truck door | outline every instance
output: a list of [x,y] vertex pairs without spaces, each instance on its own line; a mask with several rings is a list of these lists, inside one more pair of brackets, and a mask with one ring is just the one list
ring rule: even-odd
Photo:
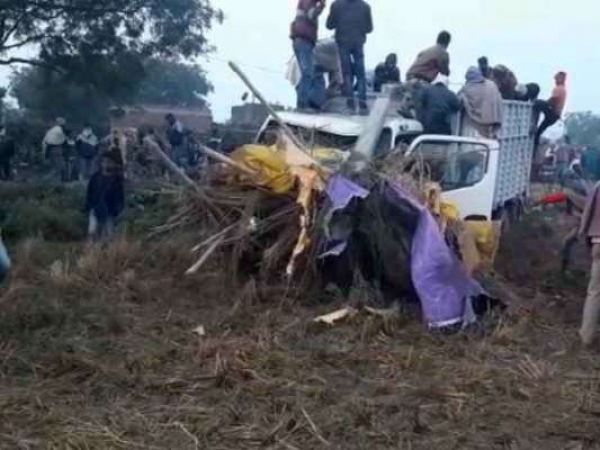
[[442,136],[426,135],[418,138],[411,144],[408,154],[417,166],[417,170],[429,180],[439,183],[442,189],[444,200],[454,203],[459,209],[462,218],[472,218],[491,219],[494,199],[498,158],[498,145],[494,141],[450,136]]

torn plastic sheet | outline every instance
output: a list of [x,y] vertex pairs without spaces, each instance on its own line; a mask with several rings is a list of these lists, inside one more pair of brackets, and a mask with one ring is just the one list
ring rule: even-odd
[[413,198],[399,185],[389,184],[388,197],[390,201],[407,201],[420,211],[419,223],[413,239],[411,251],[411,273],[413,284],[421,302],[423,316],[427,324],[433,328],[445,327],[461,323],[466,324],[472,323],[477,320],[471,307],[467,306],[471,298],[484,294],[480,285],[468,275],[464,267],[446,243],[433,216],[426,208]]
[[345,209],[355,197],[363,199],[369,195],[369,191],[356,184],[344,177],[338,174],[336,174],[330,178],[326,188],[327,194],[332,204],[330,215],[337,211]]
[[342,211],[347,208],[353,199],[357,198],[364,199],[369,196],[370,192],[357,184],[338,174],[334,174],[329,180],[326,187],[326,192],[331,204],[324,219],[324,224],[325,234],[329,241],[325,244],[326,250],[317,257],[321,259],[331,256],[339,256],[347,249],[347,237],[350,233],[346,230],[338,230],[339,236],[334,238],[330,229],[330,224],[334,214],[338,211]]
[[[471,303],[471,299],[485,293],[479,284],[469,276],[462,264],[447,244],[434,217],[427,208],[415,199],[399,185],[388,183],[384,188],[386,200],[396,205],[408,204],[416,209],[419,215],[417,228],[412,239],[410,269],[412,282],[420,300],[424,320],[430,328],[440,328],[460,324],[467,325],[477,321]],[[353,199],[358,198],[364,199],[370,194],[367,190],[340,175],[335,175],[330,180],[326,191],[332,203],[326,226],[335,212],[341,211],[348,207]],[[328,235],[327,251],[320,255],[320,259],[329,256],[340,256],[347,248],[347,239],[334,238]]]
[[348,243],[344,240],[345,241],[332,242],[330,248],[318,256],[318,259],[323,259],[327,257],[334,256],[339,256],[346,250]]

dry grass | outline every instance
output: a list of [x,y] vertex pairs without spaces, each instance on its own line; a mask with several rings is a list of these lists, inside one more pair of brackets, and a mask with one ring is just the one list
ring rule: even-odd
[[[575,337],[582,292],[579,284],[555,282],[551,287],[538,282],[555,275],[549,267],[532,270],[527,284],[516,266],[509,270],[506,258],[500,261],[507,282],[519,299],[506,316],[494,318],[478,329],[452,336],[431,335],[412,317],[389,319],[361,314],[331,329],[310,323],[313,317],[340,305],[334,300],[309,296],[292,299],[285,289],[265,288],[250,279],[243,289],[231,291],[215,265],[190,278],[182,275],[190,263],[189,242],[141,243],[119,241],[106,248],[50,247],[42,241],[29,241],[19,246],[12,282],[0,298],[0,449],[373,449],[600,449],[600,365],[597,354],[577,348]],[[514,233],[532,233],[534,242],[540,234],[536,223]],[[207,329],[204,338],[191,332],[201,323]],[[548,237],[547,246],[556,245],[555,235]],[[524,254],[525,263],[536,255]]]

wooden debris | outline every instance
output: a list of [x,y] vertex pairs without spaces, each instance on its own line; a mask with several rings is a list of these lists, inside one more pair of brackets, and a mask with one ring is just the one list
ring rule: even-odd
[[213,241],[209,247],[202,255],[195,264],[190,267],[185,273],[187,275],[191,275],[196,273],[203,265],[224,240],[225,236],[223,235]]
[[204,325],[200,325],[191,331],[201,337],[203,337],[207,334],[206,333]]
[[358,314],[358,310],[352,307],[348,307],[341,309],[328,314],[317,317],[313,321],[319,323],[324,323],[328,325],[333,325],[337,322],[343,319],[354,316]]

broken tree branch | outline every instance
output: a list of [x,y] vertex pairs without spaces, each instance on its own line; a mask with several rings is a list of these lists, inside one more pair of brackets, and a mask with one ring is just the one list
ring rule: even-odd
[[217,240],[216,238],[210,246],[202,255],[185,273],[185,275],[192,275],[196,273],[204,264],[208,259],[225,239],[225,235],[221,235]]
[[250,81],[240,68],[233,62],[229,62],[230,67],[240,78],[257,99],[262,103],[269,113],[278,123],[283,131],[298,148],[307,153],[306,147],[285,123],[257,89]]
[[199,187],[192,179],[188,177],[186,173],[180,168],[167,156],[156,142],[147,136],[144,140],[144,144],[149,147],[152,152],[159,158],[166,167],[189,187],[195,190],[195,191],[199,191]]

